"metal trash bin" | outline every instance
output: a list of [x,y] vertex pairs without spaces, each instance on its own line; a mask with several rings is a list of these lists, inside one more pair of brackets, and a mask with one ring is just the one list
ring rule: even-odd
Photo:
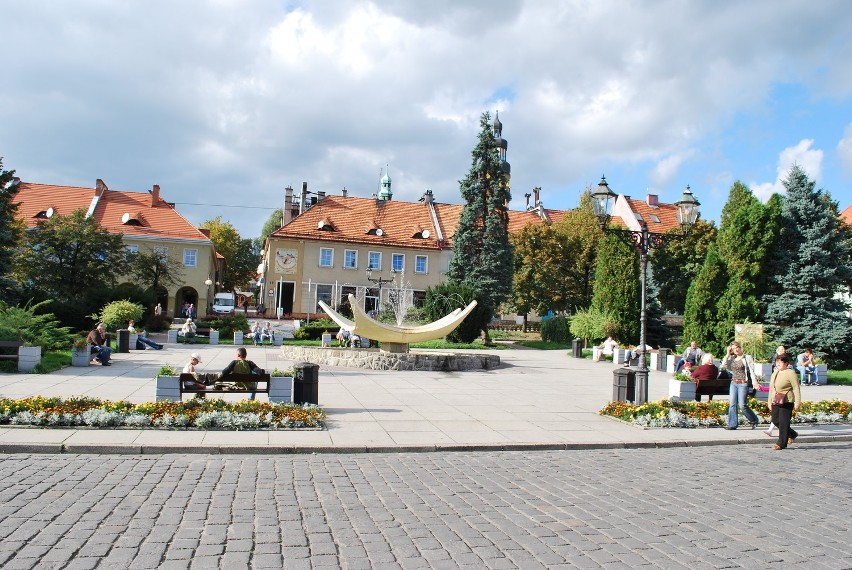
[[118,340],[117,353],[129,353],[130,338],[130,334],[128,329],[120,329],[117,331],[118,335]]
[[578,358],[583,358],[582,349],[582,339],[577,338],[572,340],[572,353],[573,357]]
[[309,403],[318,405],[318,373],[319,365],[308,362],[301,362],[294,365],[295,371],[293,390],[293,403],[301,405],[305,403]]
[[671,352],[671,349],[662,347],[658,350],[657,363],[657,370],[665,372],[666,370],[667,359]]
[[613,401],[635,401],[635,372],[628,368],[616,368],[613,373]]

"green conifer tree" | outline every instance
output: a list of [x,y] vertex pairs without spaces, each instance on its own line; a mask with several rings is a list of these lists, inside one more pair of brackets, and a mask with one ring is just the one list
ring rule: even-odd
[[3,158],[0,156],[0,301],[12,302],[14,281],[11,276],[13,267],[13,259],[22,242],[24,231],[24,226],[16,217],[18,206],[15,200],[18,190],[19,182],[15,177],[15,171],[3,171]]
[[620,325],[616,337],[622,343],[635,343],[639,342],[640,324],[640,288],[637,255],[633,248],[622,241],[616,235],[608,235],[601,240],[593,290],[592,308],[598,312],[612,315]]
[[685,341],[695,340],[706,351],[721,357],[728,340],[727,336],[720,337],[716,319],[718,302],[727,284],[727,273],[718,251],[718,246],[712,242],[708,247],[705,260],[701,270],[688,289],[684,311],[683,322],[684,322],[683,337]]
[[787,191],[782,212],[783,227],[777,253],[784,262],[787,270],[774,277],[780,293],[768,296],[767,322],[771,324],[774,336],[782,343],[800,349],[809,347],[826,354],[834,363],[849,362],[849,348],[852,343],[852,321],[846,313],[844,303],[834,295],[843,289],[852,276],[852,254],[849,247],[849,228],[840,221],[837,203],[821,190],[815,190],[815,185],[801,168],[794,166],[783,183]]
[[486,112],[481,117],[478,141],[472,153],[472,165],[467,175],[460,183],[460,190],[465,202],[456,232],[453,238],[453,254],[448,273],[449,280],[470,285],[477,293],[477,299],[492,316],[500,304],[510,295],[513,275],[513,254],[509,240],[508,223],[508,204],[511,198],[508,175],[504,170],[490,122],[490,115]]

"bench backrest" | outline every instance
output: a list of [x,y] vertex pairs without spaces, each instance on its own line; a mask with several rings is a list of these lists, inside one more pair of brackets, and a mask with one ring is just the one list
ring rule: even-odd
[[19,341],[0,341],[0,348],[17,348],[23,346],[23,342]]

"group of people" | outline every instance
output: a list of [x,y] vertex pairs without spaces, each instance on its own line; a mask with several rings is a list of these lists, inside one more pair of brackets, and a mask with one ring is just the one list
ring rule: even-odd
[[255,346],[262,345],[264,340],[269,340],[270,344],[274,343],[274,332],[269,321],[267,321],[261,326],[260,321],[254,321],[250,330],[250,335],[254,341]]
[[[238,347],[236,351],[236,358],[229,363],[222,371],[219,376],[220,379],[225,379],[232,374],[261,374],[265,371],[252,361],[247,359],[247,350],[243,347]],[[190,359],[183,369],[183,373],[190,374],[196,378],[194,387],[201,391],[196,394],[196,398],[205,398],[204,391],[208,385],[198,380],[198,374],[196,367],[201,361],[201,357],[198,352],[194,352],[190,355]],[[251,400],[255,400],[255,395],[252,391],[249,398]]]
[[[105,323],[99,322],[93,330],[88,333],[86,340],[90,347],[90,354],[93,362],[99,363],[103,366],[110,366],[112,350],[109,345],[109,340],[107,334]],[[158,350],[162,349],[164,346],[148,338],[145,330],[136,330],[134,320],[129,320],[127,329],[129,333],[137,335],[137,341],[135,347],[138,350],[143,350],[147,347]]]

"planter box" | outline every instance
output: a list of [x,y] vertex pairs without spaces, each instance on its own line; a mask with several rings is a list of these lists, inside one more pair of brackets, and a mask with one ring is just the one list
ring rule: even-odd
[[219,338],[220,334],[218,330],[212,330],[211,328],[209,335],[209,344],[212,345],[218,345],[219,343]]
[[322,334],[321,339],[321,346],[324,347],[331,347],[331,339],[332,335],[330,334]]
[[283,338],[281,334],[275,334],[275,335],[272,342],[274,346],[282,346],[283,342]]
[[181,400],[179,376],[157,376],[156,381],[156,386],[155,397],[156,401],[167,401],[178,402]]
[[825,385],[828,383],[828,379],[827,375],[828,373],[828,369],[826,364],[818,364],[816,367],[817,371],[817,375],[819,380],[819,385]]
[[270,403],[288,403],[292,402],[293,388],[293,377],[280,377],[270,376],[269,393],[268,395]]
[[18,372],[30,372],[38,365],[41,359],[41,347],[39,346],[32,347],[24,346],[20,346],[18,349]]
[[753,368],[755,376],[760,376],[763,378],[764,382],[768,382],[771,378],[772,374],[772,365],[769,363],[763,363],[755,362]]
[[667,373],[674,374],[677,360],[681,356],[673,354],[670,354],[667,356],[665,369]]
[[242,332],[234,332],[233,335],[233,344],[236,346],[240,346],[244,344],[244,333]]
[[87,347],[83,350],[72,349],[72,354],[71,367],[89,367],[92,356],[89,344]]
[[177,343],[178,339],[178,331],[174,329],[170,329],[167,333],[167,342],[170,343]]
[[669,382],[669,399],[674,400],[695,400],[696,390],[696,383],[691,381],[681,381],[670,379]]

